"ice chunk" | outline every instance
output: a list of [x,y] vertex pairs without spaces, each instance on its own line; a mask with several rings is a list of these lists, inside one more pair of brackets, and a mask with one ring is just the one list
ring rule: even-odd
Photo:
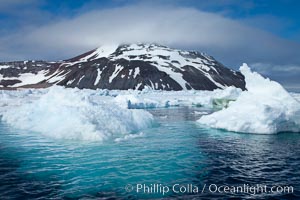
[[160,105],[160,102],[153,100],[145,98],[138,97],[137,95],[129,94],[128,95],[124,94],[125,95],[118,95],[114,100],[117,104],[124,108],[135,109],[143,109],[150,108],[165,107]]
[[220,109],[227,108],[230,102],[235,100],[231,99],[223,98],[215,98],[214,100],[213,98],[212,104],[214,109]]
[[146,111],[142,110],[131,110],[120,107],[111,101],[105,101],[104,96],[99,100],[87,90],[71,89],[67,89],[55,86],[35,100],[15,107],[11,107],[2,113],[2,120],[17,128],[29,130],[42,133],[48,136],[60,139],[87,140],[94,140],[101,141],[107,139],[112,139],[120,137],[120,135],[135,132],[147,127],[151,126],[153,119],[152,115]]
[[242,90],[238,88],[232,87],[228,87],[223,90],[219,89],[212,91],[177,91],[158,91],[152,90],[147,88],[142,91],[135,91],[133,90],[118,92],[116,97],[114,100],[117,104],[124,108],[144,109],[147,108],[162,108],[182,106],[198,106],[210,108],[213,108],[215,99],[224,99],[224,102],[234,100],[238,97]]
[[229,107],[209,115],[203,116],[197,121],[200,123],[215,128],[225,129],[231,131],[250,133],[257,133],[268,134],[286,131],[295,132],[300,132],[300,104],[278,83],[263,77],[256,72],[252,72],[246,64],[243,64],[240,68],[241,73],[245,76],[246,86],[248,91],[244,91],[236,100],[229,103]]

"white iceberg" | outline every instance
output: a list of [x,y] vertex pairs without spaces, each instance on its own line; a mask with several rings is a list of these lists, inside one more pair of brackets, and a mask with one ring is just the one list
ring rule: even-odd
[[[157,108],[164,108],[182,106],[198,106],[210,108],[214,107],[213,103],[215,99],[230,99],[235,100],[239,96],[242,90],[231,86],[224,89],[217,89],[213,91],[198,91],[194,90],[188,91],[160,91],[150,90],[136,91],[132,90],[124,91],[119,91],[114,101],[120,106],[124,108],[136,109]],[[115,91],[111,93],[117,93]]]
[[0,119],[13,127],[36,132],[58,139],[81,140],[100,140],[111,139],[116,141],[123,140],[118,138],[133,138],[143,129],[149,127],[153,124],[153,117],[149,112],[140,109],[182,106],[192,106],[199,105],[210,108],[214,98],[231,98],[236,99],[241,92],[241,90],[233,87],[229,87],[223,90],[218,89],[214,91],[156,91],[147,89],[142,91],[128,90],[129,91],[113,90],[102,90],[72,89],[56,86],[46,89],[26,89],[11,91],[0,90]]
[[151,126],[153,119],[152,115],[148,112],[143,110],[131,110],[119,107],[108,98],[101,96],[97,96],[94,91],[74,89],[67,89],[59,87],[52,87],[37,98],[18,105],[12,106],[2,111],[2,120],[14,127],[18,128],[42,133],[49,136],[60,139],[83,140],[101,141],[112,137],[112,139],[119,137],[123,134],[129,134]]
[[246,64],[243,64],[240,68],[241,73],[245,76],[246,85],[247,91],[242,92],[236,101],[230,102],[228,108],[219,111],[211,114],[202,116],[198,121],[201,124],[203,124],[213,128],[225,129],[231,131],[249,133],[255,133],[268,134],[282,132],[300,132],[300,103],[292,97],[280,84],[263,77],[256,72],[252,72]]

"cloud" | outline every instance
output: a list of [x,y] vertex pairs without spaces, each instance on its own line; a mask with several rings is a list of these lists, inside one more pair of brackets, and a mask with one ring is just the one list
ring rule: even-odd
[[30,6],[38,4],[40,2],[37,0],[0,0],[0,11],[3,12],[9,12],[13,10],[14,9],[25,6]]
[[253,27],[244,25],[240,21],[227,18],[219,14],[206,12],[191,8],[185,8],[173,6],[163,6],[159,7],[151,6],[135,5],[137,6],[129,6],[96,10],[84,13],[71,18],[64,18],[57,21],[4,37],[0,40],[1,44],[0,51],[0,57],[6,60],[13,59],[40,58],[53,60],[66,58],[107,43],[155,42],[171,46],[172,47],[204,51],[216,57],[225,64],[238,66],[241,62],[248,62],[252,63],[257,62],[283,64],[300,64],[300,57],[297,55],[300,50],[300,45],[296,43],[283,39],[269,33]]
[[276,65],[268,63],[255,63],[251,64],[251,66],[253,69],[258,71],[264,74],[271,75],[274,73],[282,73],[289,72],[296,73],[300,73],[300,66],[298,65]]
[[300,65],[279,65],[267,63],[253,63],[248,65],[254,70],[267,77],[269,77],[273,80],[277,81],[284,85],[286,88],[293,89],[298,89],[295,91],[300,91],[299,77],[300,75]]
[[27,1],[21,0],[0,0],[0,40],[4,39],[5,35],[10,35],[14,34],[18,32],[21,35],[25,34],[27,30],[31,30],[31,28],[35,28],[41,24],[45,24],[53,15],[47,11],[42,9],[43,6],[46,5],[46,0],[25,0]]

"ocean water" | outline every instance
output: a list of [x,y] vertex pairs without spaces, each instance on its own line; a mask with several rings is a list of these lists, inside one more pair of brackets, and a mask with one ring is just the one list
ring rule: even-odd
[[[149,110],[155,117],[157,124],[153,127],[136,133],[138,137],[131,137],[118,141],[90,142],[59,140],[50,139],[37,133],[14,129],[0,121],[0,199],[141,199],[165,198],[170,199],[198,199],[202,197],[208,199],[226,199],[230,198],[259,199],[300,199],[300,134],[294,133],[284,133],[268,135],[242,134],[206,128],[199,125],[194,121],[201,116],[201,112],[212,112],[201,108],[180,107],[165,109],[155,109]],[[241,193],[221,193],[209,191],[208,187],[213,184],[235,186],[246,184],[251,185],[261,184],[293,187],[293,193],[261,193],[257,195]],[[136,192],[136,184],[144,184],[150,188],[154,185],[163,186],[170,188],[177,184],[186,188],[199,188],[198,192],[184,192],[178,193],[171,191],[165,194],[157,192]]]

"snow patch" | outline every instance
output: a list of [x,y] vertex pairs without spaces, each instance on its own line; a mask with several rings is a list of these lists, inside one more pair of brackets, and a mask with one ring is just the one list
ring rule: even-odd
[[21,75],[17,78],[13,78],[13,79],[17,79],[21,81],[22,82],[13,85],[13,87],[18,87],[31,84],[35,84],[40,82],[44,80],[45,80],[45,75],[47,72],[43,70],[41,71],[40,71],[36,74],[31,73],[27,73],[19,74]]
[[96,49],[96,50],[92,56],[96,55],[98,57],[94,58],[92,59],[96,59],[104,57],[108,57],[113,53],[115,52],[118,47],[118,45],[114,44],[112,45],[104,45]]
[[95,86],[98,84],[101,78],[101,73],[103,72],[99,69],[97,69],[97,75],[96,79],[94,83]]
[[140,74],[140,70],[138,66],[136,69],[135,67],[134,74],[134,78],[136,78],[138,74],[139,75]]
[[123,66],[117,65],[116,64],[115,69],[113,73],[110,77],[109,79],[109,83],[111,83],[112,82],[114,78],[116,78],[119,73],[123,68]]
[[10,68],[12,66],[6,65],[0,65],[0,70],[3,69]]

